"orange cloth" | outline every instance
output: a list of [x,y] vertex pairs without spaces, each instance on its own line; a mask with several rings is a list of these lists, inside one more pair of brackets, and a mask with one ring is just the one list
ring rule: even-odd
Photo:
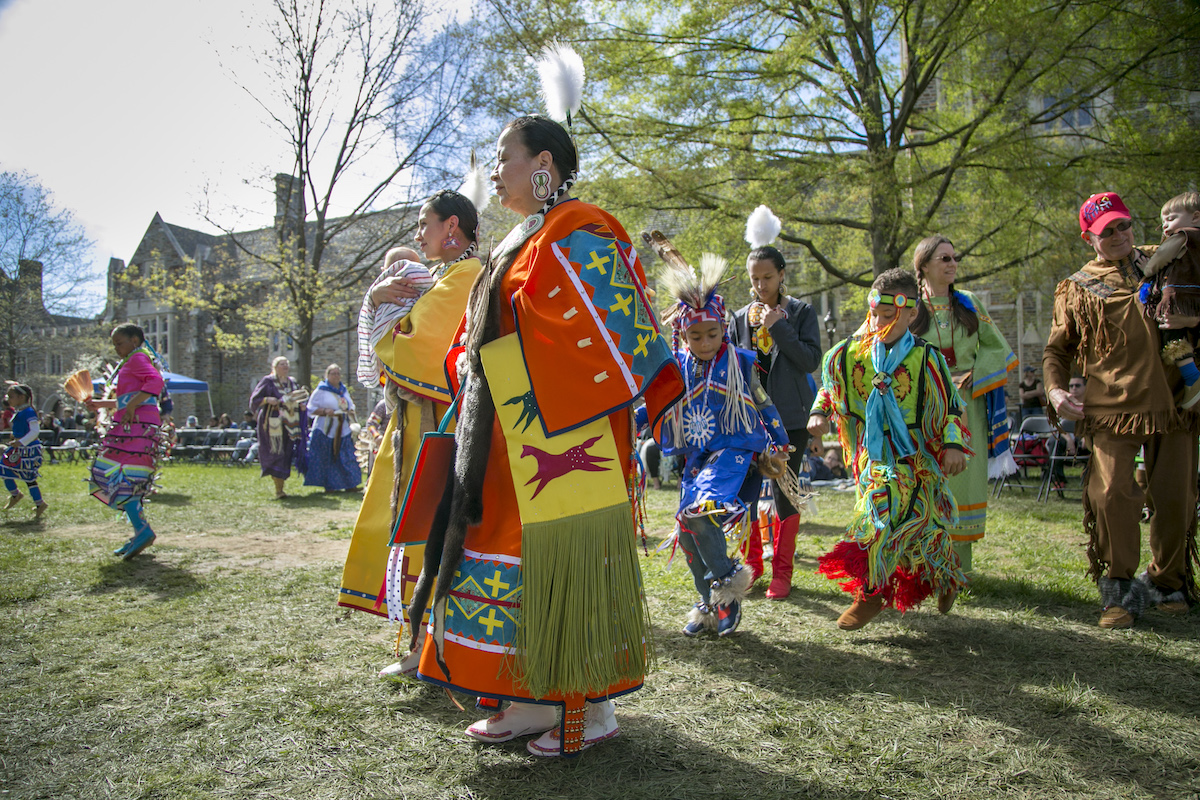
[[[652,420],[657,420],[682,391],[682,380],[668,344],[650,310],[644,292],[644,273],[620,223],[596,207],[572,200],[550,210],[543,228],[527,241],[499,285],[501,337],[518,331],[540,417],[532,424],[545,424],[551,435],[607,415],[627,486],[632,470],[633,435],[630,405],[644,393]],[[483,494],[482,522],[468,530],[461,562],[449,600],[444,656],[451,678],[438,667],[433,643],[427,639],[420,665],[420,678],[475,695],[512,699],[532,698],[512,673],[512,659],[505,654],[520,611],[522,526],[505,437],[498,419],[494,419]],[[592,699],[624,693],[642,685],[639,677],[587,694]],[[481,622],[477,635],[456,637],[453,613]],[[553,693],[537,699],[563,701],[568,698]]]

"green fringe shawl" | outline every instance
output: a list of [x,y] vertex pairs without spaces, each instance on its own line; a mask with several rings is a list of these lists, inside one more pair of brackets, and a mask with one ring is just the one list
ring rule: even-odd
[[512,679],[535,697],[557,694],[602,694],[615,684],[643,678],[654,657],[647,635],[648,609],[641,579],[631,506],[623,504],[549,522],[526,524],[522,532],[522,600],[515,636],[515,654],[506,663]]

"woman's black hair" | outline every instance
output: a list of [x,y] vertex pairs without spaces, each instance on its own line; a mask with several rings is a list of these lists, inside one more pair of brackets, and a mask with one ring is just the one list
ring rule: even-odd
[[761,260],[767,260],[772,262],[778,271],[783,271],[786,267],[786,262],[781,252],[773,246],[768,245],[755,248],[749,254],[747,258],[748,263]]
[[458,226],[472,242],[477,242],[478,214],[477,210],[469,199],[456,191],[443,189],[435,193],[423,204],[428,207],[443,221],[452,216],[458,216]]
[[33,389],[28,385],[19,383],[9,384],[8,391],[15,390],[25,396],[27,404],[31,406],[34,404],[34,396]]
[[[930,262],[937,248],[944,243],[953,246],[952,241],[943,236],[936,234],[925,238],[919,242],[914,252],[913,263],[913,273],[920,285],[924,283],[924,269]],[[953,319],[970,335],[976,334],[979,327],[978,313],[964,305],[958,298],[952,282],[949,288],[949,306]],[[923,294],[922,301],[917,308],[917,315],[909,328],[916,336],[923,336],[930,328],[933,318]]]
[[133,323],[124,323],[114,328],[110,336],[114,336],[118,334],[131,339],[136,338],[140,344],[144,344],[145,340],[145,334],[143,328]]
[[516,118],[505,126],[503,133],[512,130],[517,131],[528,153],[533,156],[543,151],[550,152],[554,165],[559,173],[560,181],[564,181],[578,170],[578,155],[575,145],[566,129],[556,122],[542,115],[529,115]]

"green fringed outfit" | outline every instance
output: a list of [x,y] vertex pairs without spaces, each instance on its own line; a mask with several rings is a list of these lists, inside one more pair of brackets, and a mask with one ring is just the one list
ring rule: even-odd
[[961,448],[971,462],[972,449],[960,425],[961,403],[945,363],[937,349],[918,339],[888,379],[907,430],[915,444],[915,454],[897,456],[897,433],[879,419],[872,424],[884,425],[882,460],[871,460],[867,440],[868,401],[880,381],[868,347],[852,336],[828,351],[823,365],[822,384],[811,411],[837,420],[840,439],[855,481],[858,498],[855,517],[848,527],[843,540],[819,560],[819,572],[836,581],[851,595],[883,596],[885,604],[903,612],[918,605],[926,596],[956,591],[967,582],[946,531],[954,525],[955,502],[937,460],[947,447]]
[[985,534],[989,488],[987,445],[991,432],[985,397],[988,392],[1006,383],[1008,373],[1017,367],[1017,358],[978,297],[969,292],[956,290],[971,302],[979,318],[979,328],[975,334],[968,334],[954,319],[950,309],[948,297],[931,297],[926,299],[932,318],[929,331],[923,336],[944,352],[953,352],[956,362],[949,368],[955,376],[968,371],[972,373],[970,391],[961,393],[966,405],[965,416],[978,456],[969,460],[965,472],[947,479],[957,507],[958,522],[948,530],[955,542],[972,542],[983,538]]

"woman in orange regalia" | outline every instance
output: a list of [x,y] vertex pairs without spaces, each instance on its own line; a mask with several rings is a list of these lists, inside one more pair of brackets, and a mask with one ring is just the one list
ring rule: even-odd
[[455,474],[441,501],[409,612],[417,620],[427,604],[432,614],[417,677],[486,699],[514,701],[503,711],[469,726],[467,735],[483,742],[503,742],[523,735],[542,734],[527,746],[533,755],[570,755],[618,733],[611,698],[641,686],[646,667],[645,614],[632,508],[633,447],[630,405],[644,394],[654,423],[682,391],[681,376],[644,293],[644,273],[624,229],[606,212],[569,197],[579,161],[573,141],[561,126],[545,117],[527,115],[508,124],[498,140],[498,164],[491,177],[502,205],[526,218],[499,246],[471,294],[462,345],[448,359],[461,383]]

